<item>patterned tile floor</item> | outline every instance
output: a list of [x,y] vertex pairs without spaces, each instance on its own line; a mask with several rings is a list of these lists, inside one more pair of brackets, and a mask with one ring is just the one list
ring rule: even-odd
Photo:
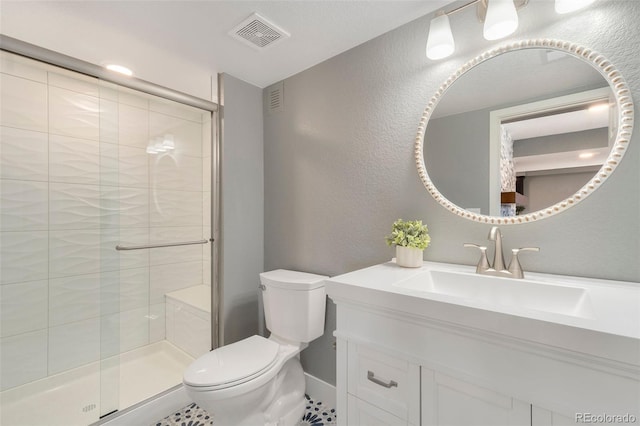
[[309,425],[320,426],[333,426],[337,424],[336,415],[337,414],[335,408],[325,406],[321,401],[315,401],[307,395],[305,395],[307,402],[306,409],[302,419],[297,426],[305,426]]
[[[155,423],[151,426],[215,426],[214,417],[193,403]],[[335,408],[327,407],[320,401],[315,401],[307,395],[305,397],[307,402],[305,412],[298,426],[332,426],[336,425],[336,412]]]

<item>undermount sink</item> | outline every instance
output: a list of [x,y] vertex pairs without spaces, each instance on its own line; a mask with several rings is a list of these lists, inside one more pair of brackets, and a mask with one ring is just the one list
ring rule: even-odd
[[437,270],[427,270],[408,279],[397,282],[392,285],[402,288],[450,297],[476,304],[483,304],[506,307],[514,309],[523,309],[584,318],[594,318],[594,312],[587,289],[553,284],[526,279],[515,279],[482,275],[468,273]]

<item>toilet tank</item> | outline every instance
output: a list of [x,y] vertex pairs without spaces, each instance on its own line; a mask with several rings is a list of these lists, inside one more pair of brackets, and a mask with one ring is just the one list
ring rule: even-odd
[[326,303],[324,280],[329,277],[302,272],[279,269],[260,274],[266,323],[267,328],[275,335],[294,342],[310,342],[323,334],[324,330],[325,310]]

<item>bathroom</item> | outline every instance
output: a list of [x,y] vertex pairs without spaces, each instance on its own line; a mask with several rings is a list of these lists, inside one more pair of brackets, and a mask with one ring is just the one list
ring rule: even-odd
[[[416,170],[414,150],[417,129],[429,100],[450,75],[467,61],[496,46],[524,39],[559,39],[585,46],[604,55],[621,72],[630,88],[632,98],[637,100],[640,87],[638,54],[640,4],[636,1],[597,0],[584,9],[563,16],[555,13],[552,1],[532,1],[518,11],[519,27],[512,35],[498,41],[486,41],[473,7],[449,16],[457,47],[453,56],[437,61],[426,59],[424,49],[431,19],[438,10],[450,10],[467,2],[398,2],[409,17],[397,24],[386,22],[386,31],[371,39],[276,80],[250,84],[247,76],[226,69],[212,70],[189,59],[189,55],[206,47],[210,39],[193,46],[179,46],[176,40],[163,46],[141,36],[135,40],[135,22],[146,14],[143,2],[125,13],[114,6],[97,9],[72,3],[2,2],[2,34],[94,64],[118,57],[100,57],[87,41],[79,42],[78,32],[105,49],[105,56],[128,51],[131,65],[139,78],[224,106],[223,149],[220,153],[220,170],[213,170],[221,185],[220,228],[207,236],[218,237],[218,284],[223,288],[226,305],[221,318],[223,342],[230,343],[265,330],[258,291],[259,273],[280,268],[307,272],[331,277],[389,261],[396,253],[383,241],[396,218],[419,219],[428,224],[431,243],[423,254],[426,261],[468,265],[477,264],[477,253],[462,246],[469,242],[485,244],[491,225],[463,218],[442,207],[425,189]],[[640,283],[640,150],[635,142],[639,134],[636,128],[621,162],[601,186],[578,204],[553,216],[521,224],[501,226],[505,248],[535,246],[542,250],[522,256],[525,271]],[[300,355],[306,373],[330,385],[336,385],[336,306],[330,299],[327,304],[325,332]],[[219,38],[255,10],[278,23],[278,8],[250,2],[247,13],[224,27]],[[282,80],[283,106],[279,111],[268,111],[262,98]],[[159,30],[170,27],[166,9],[149,25]],[[207,15],[200,13],[191,29],[207,25]],[[163,406],[152,419],[157,421],[172,413]],[[295,42],[295,30],[280,23],[292,35],[279,46]],[[223,94],[218,92],[217,72],[222,73]],[[59,22],[76,31],[64,31],[55,24]],[[203,235],[183,239],[199,240]]]

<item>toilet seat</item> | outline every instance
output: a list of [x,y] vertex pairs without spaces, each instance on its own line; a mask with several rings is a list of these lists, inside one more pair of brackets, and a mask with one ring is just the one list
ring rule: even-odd
[[202,356],[189,366],[184,375],[184,383],[201,391],[222,389],[239,385],[262,375],[277,363],[280,345],[274,341],[255,335],[238,342],[219,348]]

